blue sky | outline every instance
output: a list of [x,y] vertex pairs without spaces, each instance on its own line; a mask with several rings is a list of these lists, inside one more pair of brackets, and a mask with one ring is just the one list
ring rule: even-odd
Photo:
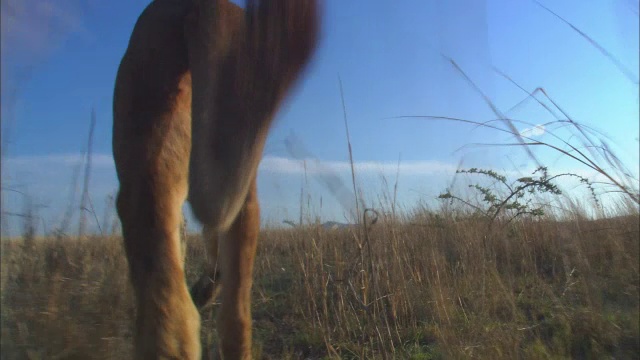
[[[628,0],[602,2],[573,0],[540,2],[593,38],[632,73],[625,74],[576,32],[533,1],[494,0],[476,1],[461,0],[353,1],[328,0],[324,2],[323,35],[315,59],[279,114],[267,144],[259,182],[265,223],[298,218],[300,190],[303,186],[311,213],[328,220],[344,221],[352,203],[348,156],[338,78],[342,80],[358,182],[368,199],[374,203],[384,188],[382,175],[392,183],[399,172],[399,201],[408,209],[418,201],[431,200],[445,189],[461,159],[465,167],[480,166],[515,173],[530,171],[534,166],[519,149],[494,147],[461,147],[466,144],[512,142],[510,137],[498,132],[445,121],[392,118],[405,115],[437,115],[484,121],[495,119],[495,115],[447,59],[453,59],[504,113],[527,95],[492,70],[497,68],[530,92],[541,86],[572,118],[604,132],[633,173],[638,174],[639,99],[638,94],[638,3]],[[86,142],[91,108],[96,107],[97,119],[94,146],[95,157],[90,192],[99,220],[104,221],[107,199],[117,188],[111,153],[111,103],[115,74],[135,21],[149,1],[61,0],[2,1],[2,75],[3,185],[6,211],[21,213],[25,196],[9,189],[25,193],[39,208],[38,213],[47,231],[56,227],[70,199],[72,180]],[[552,116],[531,100],[506,114],[534,125],[553,120]],[[541,151],[539,155],[555,170],[588,173],[575,164]],[[307,178],[300,162],[287,150],[287,139],[316,160],[307,160]],[[330,193],[322,181],[329,175],[345,184],[341,194]]]

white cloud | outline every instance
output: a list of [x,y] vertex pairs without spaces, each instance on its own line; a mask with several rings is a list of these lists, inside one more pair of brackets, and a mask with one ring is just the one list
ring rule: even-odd
[[76,0],[3,0],[1,5],[2,33],[2,52],[4,57],[6,49],[10,51],[14,60],[36,62],[47,56],[49,52],[62,43],[66,36],[73,33],[89,34],[82,21],[81,3]]
[[[285,174],[304,174],[306,165],[306,174],[348,173],[352,170],[349,161],[320,161],[313,159],[306,159],[306,161],[274,156],[265,156],[260,165],[260,170],[265,172]],[[425,175],[448,174],[454,173],[456,169],[456,165],[435,161],[408,161],[397,163],[398,162],[355,161],[354,166],[356,173],[369,173],[378,174],[398,171],[403,175]]]
[[[265,156],[260,165],[261,196],[265,206],[264,217],[269,218],[290,218],[282,214],[282,208],[295,215],[299,210],[300,186],[304,186],[306,194],[311,194],[314,200],[323,199],[323,205],[314,205],[324,218],[341,220],[353,212],[354,200],[350,176],[351,167],[348,161],[319,161],[311,158],[306,161],[307,174],[313,181],[300,185],[300,179],[304,172],[304,161],[275,156]],[[15,213],[22,213],[25,199],[31,199],[35,205],[43,205],[38,214],[46,225],[46,229],[50,230],[58,226],[70,202],[78,203],[82,184],[82,154],[56,154],[52,155],[9,157],[3,160],[2,168],[3,192],[6,210]],[[361,161],[354,164],[358,177],[357,181],[365,193],[377,193],[380,188],[379,175],[393,178],[399,170],[400,189],[398,196],[400,202],[410,207],[416,199],[429,199],[437,197],[439,191],[445,188],[455,174],[456,164],[434,161],[413,161],[391,162]],[[112,209],[106,206],[105,200],[114,193],[118,186],[113,159],[110,154],[94,154],[93,159],[90,194],[100,220]],[[578,174],[594,181],[602,181],[604,177],[586,169],[557,167],[549,169],[551,175],[566,173]],[[563,177],[558,179],[558,184],[563,185],[572,194],[584,190],[575,178]],[[527,167],[516,170],[496,170],[512,179],[531,175],[533,168]],[[16,231],[20,231],[18,219],[12,219]]]
[[[83,170],[84,156],[78,153],[73,154],[58,154],[8,157],[2,160],[3,210],[9,213],[20,214],[24,212],[25,206],[32,206],[37,209],[37,216],[42,220],[37,223],[42,226],[39,231],[48,232],[59,226],[67,215],[67,209],[72,209],[72,225],[78,219],[80,196],[83,184]],[[98,217],[102,219],[109,213],[113,211],[107,204],[108,197],[113,194],[117,188],[117,182],[113,159],[110,154],[93,154],[89,192],[91,201]],[[8,230],[3,229],[3,234],[14,234],[21,231],[21,218],[9,218]]]
[[533,127],[528,128],[520,130],[520,135],[528,137],[543,136],[546,131],[544,127],[545,126],[541,124]]
[[[45,176],[53,172],[57,173],[56,178],[68,180],[68,176],[59,176],[69,174],[72,169],[84,163],[84,157],[81,153],[74,154],[61,154],[26,156],[16,156],[3,159],[3,178],[35,174],[42,174],[42,180],[54,180]],[[455,164],[436,161],[410,161],[398,162],[355,161],[354,167],[357,174],[366,175],[395,175],[397,171],[403,177],[439,175],[454,175],[457,168]],[[290,175],[302,175],[305,171],[305,161],[275,156],[265,156],[261,162],[259,168],[260,172],[265,174]],[[327,175],[350,176],[351,166],[348,161],[322,161],[314,159],[306,159],[306,171],[308,175],[316,175],[323,176]],[[93,154],[92,159],[92,169],[101,174],[112,173],[115,177],[115,167],[112,155],[108,154]],[[575,174],[596,181],[606,181],[605,177],[590,169],[582,168],[550,168],[550,174],[555,175],[563,173]],[[516,170],[501,170],[500,173],[510,177],[530,176],[534,169],[533,166]],[[100,177],[94,177],[91,181],[99,187]]]
[[[84,154],[55,154],[53,155],[18,156],[3,159],[6,167],[9,169],[16,167],[25,168],[30,168],[34,170],[38,170],[44,166],[71,166],[84,163]],[[108,154],[92,154],[92,167],[114,167],[113,157]]]
[[520,131],[520,135],[528,137],[533,137],[540,136],[544,135],[546,131],[544,125],[540,124],[530,128],[526,128]]
[[[82,154],[54,154],[34,156],[16,156],[3,159],[2,186],[11,191],[3,192],[8,210],[17,213],[21,212],[26,198],[31,199],[37,204],[47,205],[38,212],[50,230],[57,226],[70,202],[77,203],[80,195],[84,158]],[[348,161],[321,161],[310,159],[306,161],[308,175],[315,180],[308,191],[325,197],[325,210],[333,209],[339,214],[353,212],[354,196],[349,182],[351,167]],[[275,197],[272,182],[283,184],[288,190],[290,185],[295,183],[297,188],[300,177],[305,172],[302,161],[283,157],[265,156],[260,165],[261,181],[267,191],[260,195],[271,200],[267,202],[273,209],[284,206],[297,209],[299,192],[284,190]],[[101,219],[103,211],[110,211],[103,205],[106,198],[113,193],[118,187],[113,158],[110,154],[94,154],[92,158],[92,166],[90,194]],[[400,163],[400,176],[406,180],[407,187],[415,179],[420,179],[426,175],[439,175],[446,177],[455,172],[455,166],[435,161],[406,161]],[[359,181],[367,189],[372,186],[379,186],[374,180],[380,175],[394,177],[399,168],[397,162],[386,162],[364,161],[354,163],[356,171],[360,176]],[[336,201],[334,205],[329,203],[330,198]],[[265,216],[277,216],[266,212]],[[16,190],[26,195],[21,195]]]
[[[390,172],[394,173],[399,170],[401,175],[421,175],[452,174],[457,169],[455,165],[437,161],[412,161],[398,162],[356,161],[354,167],[356,172],[377,174]],[[27,156],[17,156],[4,159],[6,169],[17,169],[24,170],[29,169],[36,171],[45,167],[72,166],[84,163],[84,154],[62,154]],[[303,174],[305,164],[303,160],[274,156],[265,156],[258,167],[261,172],[284,174]],[[352,167],[348,161],[323,161],[312,159],[306,159],[306,174],[350,173]],[[96,168],[114,168],[114,161],[111,154],[92,154],[92,166]]]

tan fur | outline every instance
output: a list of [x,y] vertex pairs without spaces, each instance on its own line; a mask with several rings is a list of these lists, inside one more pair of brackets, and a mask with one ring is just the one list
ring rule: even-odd
[[[259,228],[259,208],[256,183],[256,173],[270,125],[279,105],[308,62],[315,48],[318,31],[318,10],[315,0],[249,0],[246,11],[225,0],[154,0],[138,19],[117,75],[114,97],[113,151],[120,185],[117,204],[137,307],[134,344],[136,359],[197,359],[201,358],[200,317],[195,305],[204,306],[215,295],[220,276],[223,283],[218,322],[221,355],[226,359],[251,359],[251,321],[250,300],[253,266]],[[187,197],[196,217],[204,226],[210,265],[207,271],[189,292],[185,281],[180,236],[181,207]]]

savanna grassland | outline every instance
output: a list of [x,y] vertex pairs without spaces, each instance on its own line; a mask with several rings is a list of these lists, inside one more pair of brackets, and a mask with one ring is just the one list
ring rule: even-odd
[[[444,208],[438,211],[419,210],[402,217],[380,212],[376,223],[332,231],[315,225],[262,231],[256,264],[253,303],[255,357],[261,359],[450,359],[472,358],[493,359],[636,359],[640,354],[639,309],[639,216],[632,206],[627,215],[590,221],[578,214],[559,220],[550,216],[520,217],[508,222]],[[2,242],[2,323],[1,354],[3,359],[114,359],[129,358],[134,310],[121,238],[113,237],[19,239]],[[204,268],[205,253],[198,236],[187,237],[187,278],[192,284]],[[215,321],[216,303],[203,310],[202,338],[210,350],[216,342]]]
[[[289,227],[262,229],[256,260],[252,302],[255,359],[640,359],[640,200],[637,161],[632,161],[632,172],[613,151],[617,145],[592,126],[583,125],[571,116],[543,88],[520,85],[509,75],[493,69],[526,98],[501,111],[454,59],[448,59],[452,66],[493,111],[496,118],[466,119],[438,115],[398,116],[395,120],[410,118],[428,121],[447,121],[495,131],[511,140],[503,140],[509,155],[520,150],[540,167],[532,174],[513,181],[491,170],[472,169],[455,172],[488,180],[468,185],[475,196],[468,197],[449,189],[439,196],[443,206],[396,211],[395,195],[383,194],[384,205],[358,212],[359,224],[330,230],[310,220]],[[73,213],[64,216],[63,224],[43,237],[36,237],[35,210],[28,194],[21,194],[26,199],[24,212],[6,210],[1,200],[0,223],[8,224],[7,213],[26,222],[22,237],[0,240],[0,359],[130,359],[135,308],[121,237],[117,234],[97,236],[73,236],[69,230]],[[95,111],[91,120],[84,167],[82,202],[69,204],[69,209],[83,209],[78,234],[84,235],[84,216],[91,212],[99,227],[100,223],[88,198]],[[190,285],[204,272],[206,257],[199,235],[186,235],[186,278]],[[568,21],[541,5],[544,9],[569,26],[632,81],[637,89],[638,78],[604,47]],[[202,343],[213,354],[216,344],[215,318],[218,302],[202,310]],[[511,119],[509,113],[527,102],[536,104],[554,121]],[[561,192],[554,182],[560,178],[577,181],[593,199],[583,203]],[[348,127],[345,98],[339,81],[356,207],[361,203]],[[563,173],[550,175],[533,152],[540,151],[557,164],[556,154],[569,163]],[[598,202],[601,195],[619,194],[621,201]],[[2,191],[14,190],[15,183],[3,182]],[[608,127],[608,120],[596,118],[592,123]],[[6,155],[6,136],[2,137],[2,161]],[[101,231],[110,225],[104,220]]]

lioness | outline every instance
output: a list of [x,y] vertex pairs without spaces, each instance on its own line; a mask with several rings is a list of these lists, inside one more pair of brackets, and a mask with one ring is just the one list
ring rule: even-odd
[[[319,30],[318,7],[315,0],[249,0],[245,10],[226,0],[154,0],[139,17],[118,70],[114,94],[113,152],[120,185],[117,202],[137,311],[134,340],[135,357],[139,359],[201,359],[200,317],[196,306],[204,306],[216,293],[216,268],[223,283],[218,321],[221,355],[226,359],[249,359],[251,355],[251,323],[250,300],[253,266],[259,228],[259,207],[256,185],[257,169],[272,120],[280,104],[309,61],[315,49]],[[209,254],[209,269],[189,292],[185,281],[184,262],[180,241],[181,206],[187,198],[197,220],[204,224],[204,234]]]

